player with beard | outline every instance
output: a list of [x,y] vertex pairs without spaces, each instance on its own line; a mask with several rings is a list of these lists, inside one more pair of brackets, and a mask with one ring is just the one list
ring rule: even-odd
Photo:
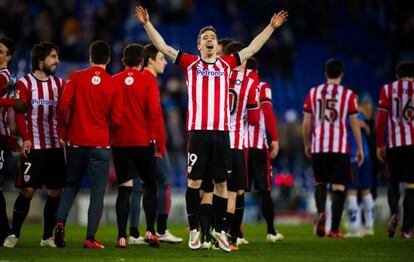
[[56,212],[65,179],[65,166],[64,153],[58,139],[56,115],[58,102],[64,86],[63,80],[55,76],[56,68],[59,63],[59,50],[53,43],[41,42],[33,47],[31,51],[32,72],[22,77],[17,83],[17,88],[23,101],[29,101],[29,110],[27,114],[17,113],[16,118],[17,129],[23,140],[21,171],[16,180],[16,187],[21,189],[14,206],[12,226],[10,234],[4,241],[3,246],[10,248],[14,248],[19,238],[22,225],[29,211],[31,200],[36,190],[44,184],[47,189],[47,198],[44,208],[44,228],[40,246],[56,247],[52,238]]
[[[231,71],[259,51],[272,34],[274,30],[281,26],[287,19],[288,14],[284,11],[275,14],[267,26],[246,48],[235,54],[224,56],[218,56],[218,47],[216,30],[210,25],[201,29],[197,38],[197,46],[200,51],[200,56],[191,55],[177,50],[166,44],[163,38],[149,20],[149,13],[140,5],[135,11],[137,19],[143,26],[151,40],[157,49],[182,68],[186,79],[189,95],[187,121],[187,128],[189,132],[188,145],[188,162],[187,166],[188,180],[188,185],[186,193],[186,199],[188,219],[190,227],[190,233],[188,245],[190,249],[199,249],[201,245],[199,237],[199,219],[200,197],[199,192],[203,179],[214,179],[214,187],[213,206],[215,214],[215,230],[212,231],[212,235],[219,243],[220,248],[230,253],[230,248],[224,228],[224,221],[227,204],[227,180],[231,172],[231,157],[229,131],[230,112],[228,102],[229,89],[228,82]],[[206,172],[208,166],[211,172]]]

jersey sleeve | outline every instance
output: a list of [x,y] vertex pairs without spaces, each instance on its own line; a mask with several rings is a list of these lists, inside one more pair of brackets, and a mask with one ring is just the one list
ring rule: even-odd
[[247,99],[247,108],[248,110],[253,109],[255,109],[259,107],[259,101],[258,86],[258,82],[251,78],[248,78],[248,86],[250,86]]
[[259,99],[258,88],[258,82],[251,78],[249,78],[249,83],[247,84],[251,84],[248,94],[247,101],[247,107],[246,105],[247,111],[247,119],[249,124],[254,126],[258,124],[260,117]]
[[390,108],[389,101],[389,100],[386,93],[386,86],[384,86],[381,88],[380,95],[378,105],[378,110],[389,111],[389,106]]
[[151,137],[156,141],[157,150],[161,155],[165,155],[166,145],[166,139],[164,123],[161,106],[159,90],[156,81],[151,81],[149,88],[148,96],[147,100],[148,104],[147,103],[150,114],[151,120],[150,126],[151,124]]
[[0,73],[0,93],[3,93],[3,89],[5,88],[8,83],[10,78],[4,73]]
[[[25,119],[25,114],[16,111],[15,114],[16,127],[20,135],[24,142],[25,141],[30,140],[30,137],[27,132],[26,120]],[[30,108],[32,104],[28,102],[28,91],[25,85],[22,80],[19,80],[16,85],[16,89],[19,91],[21,100],[28,103]],[[29,108],[29,113],[31,113],[31,111]]]
[[119,82],[112,78],[111,84],[115,86],[115,90],[112,102],[111,109],[111,123],[116,127],[121,125],[123,120],[123,93],[122,87],[123,86],[119,85]]
[[61,96],[59,100],[58,108],[57,121],[58,135],[60,139],[66,140],[67,124],[68,115],[69,109],[73,99],[75,90],[76,82],[75,74],[74,72],[65,84],[65,87],[62,92]]
[[179,52],[174,63],[181,67],[182,69],[186,69],[189,65],[198,60],[199,58],[198,56],[190,55],[190,54],[179,51]]
[[272,94],[270,86],[268,83],[264,83],[260,89],[259,100],[260,100],[260,104],[265,103],[267,103],[266,102],[271,104],[272,102]]
[[348,115],[357,114],[358,112],[357,96],[356,94],[352,92],[352,93],[349,100],[348,111]]
[[303,112],[306,113],[312,114],[311,97],[310,99],[311,95],[311,92],[309,92],[305,100],[303,108]]
[[240,65],[241,65],[241,61],[239,53],[238,52],[233,54],[221,56],[222,59],[228,64],[229,64],[230,68],[232,69]]

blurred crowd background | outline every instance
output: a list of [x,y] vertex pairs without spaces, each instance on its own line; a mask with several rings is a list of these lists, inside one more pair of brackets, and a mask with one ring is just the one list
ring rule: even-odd
[[[39,41],[50,41],[59,45],[61,63],[58,67],[58,75],[66,79],[71,71],[88,67],[87,47],[93,40],[100,39],[108,41],[112,45],[113,55],[108,71],[113,74],[121,70],[120,55],[123,46],[129,42],[147,43],[148,39],[143,29],[134,18],[134,9],[139,3],[149,10],[151,20],[170,45],[185,52],[198,53],[196,46],[196,35],[202,26],[213,25],[217,30],[219,38],[228,37],[240,40],[247,44],[269,21],[273,12],[283,9],[289,11],[289,20],[281,29],[274,33],[270,40],[257,55],[262,80],[270,83],[273,91],[273,105],[278,124],[281,148],[278,158],[273,162],[274,186],[279,189],[279,197],[285,197],[286,201],[281,203],[292,208],[299,204],[295,196],[312,190],[312,172],[304,156],[301,132],[302,106],[307,92],[311,87],[324,81],[323,67],[326,60],[331,57],[340,58],[345,64],[344,84],[358,93],[363,112],[372,131],[367,134],[372,147],[374,140],[373,118],[381,84],[394,80],[394,67],[401,60],[414,60],[414,1],[392,0],[225,0],[146,0],[140,1],[118,0],[0,0],[0,34],[13,38],[18,47],[10,69],[20,76],[30,71],[30,48]],[[164,75],[160,77],[161,96],[168,135],[168,148],[173,167],[172,187],[186,187],[184,173],[186,165],[185,117],[187,102],[186,88],[181,70],[170,63]],[[380,186],[385,183],[379,167],[374,161],[375,168],[373,175]]]

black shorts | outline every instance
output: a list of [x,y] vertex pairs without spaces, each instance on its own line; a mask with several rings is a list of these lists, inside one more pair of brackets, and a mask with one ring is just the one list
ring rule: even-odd
[[52,148],[50,149],[32,149],[28,155],[27,159],[22,159],[20,171],[16,178],[16,187],[20,189],[30,187],[37,188],[41,188],[44,183],[47,189],[61,189],[64,187],[66,179],[66,170],[64,152],[62,148]]
[[196,180],[213,179],[217,182],[222,182],[227,180],[231,173],[231,156],[229,136],[228,132],[220,131],[193,131],[189,133],[187,153],[188,151],[187,171],[189,179]]
[[253,178],[254,188],[259,191],[267,190],[271,190],[271,166],[269,153],[268,149],[249,148],[247,157],[248,161],[248,177],[246,189],[247,191],[251,191],[251,183]]
[[235,192],[238,190],[245,190],[247,177],[246,176],[246,164],[245,160],[244,151],[239,149],[231,149],[232,157],[232,171],[227,183],[227,187],[229,191]]
[[311,160],[315,178],[315,182],[319,182],[337,184],[345,185],[351,182],[350,175],[351,177],[350,162],[350,158],[349,154],[337,153],[314,153]]
[[401,147],[397,147],[389,149],[388,148],[387,155],[390,173],[390,182],[399,182],[414,183],[414,146],[403,146]]
[[154,146],[152,145],[144,147],[115,147],[112,149],[113,153],[113,160],[117,176],[117,181],[118,185],[126,182],[135,178],[139,176],[142,182],[144,187],[148,185],[153,187],[155,184],[155,169]]

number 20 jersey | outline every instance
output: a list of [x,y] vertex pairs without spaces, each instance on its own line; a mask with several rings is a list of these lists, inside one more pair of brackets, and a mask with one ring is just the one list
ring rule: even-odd
[[330,84],[325,83],[312,88],[309,92],[305,101],[304,108],[304,113],[312,114],[312,120],[313,124],[312,129],[312,142],[311,153],[348,153],[349,149],[347,129],[347,121],[349,115],[358,113],[357,104],[357,96],[350,90],[340,85]]
[[397,80],[392,83],[384,85],[381,90],[380,94],[378,110],[386,111],[388,114],[387,120],[388,140],[388,147],[391,148],[403,146],[414,145],[414,83],[410,81]]

